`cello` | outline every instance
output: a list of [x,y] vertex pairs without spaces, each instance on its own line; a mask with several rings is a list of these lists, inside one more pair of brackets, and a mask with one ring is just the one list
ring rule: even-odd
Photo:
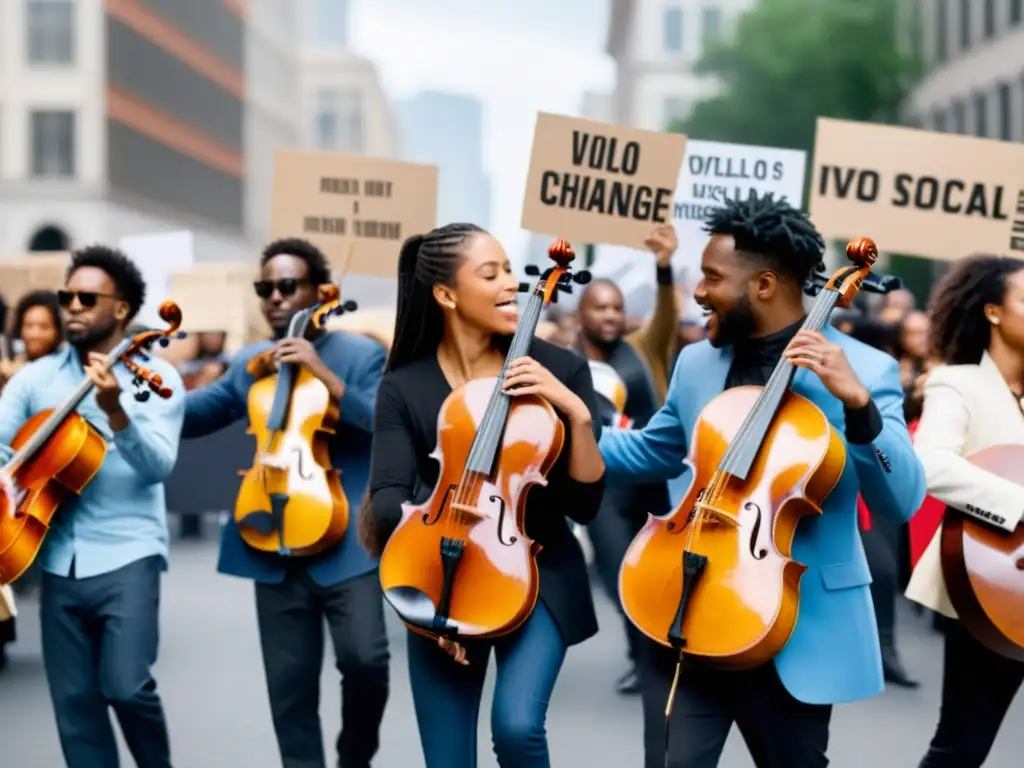
[[544,271],[524,308],[498,377],[474,379],[455,388],[442,403],[437,422],[437,447],[432,455],[440,464],[439,477],[429,497],[421,504],[404,503],[402,518],[386,544],[378,566],[384,597],[411,631],[437,639],[492,638],[514,631],[530,616],[539,597],[539,573],[535,558],[539,548],[525,533],[526,500],[531,486],[546,484],[546,476],[560,455],[565,439],[564,425],[549,402],[533,394],[513,398],[500,387],[510,363],[529,352],[542,310],[558,291],[571,292],[572,283],[588,283],[590,273],[569,271],[576,254],[566,241],[556,240],[547,252],[556,265]]
[[[944,581],[953,607],[969,632],[983,645],[998,654],[1016,661],[1024,662],[1024,525],[1018,525],[1012,534],[981,522],[957,509],[947,506],[944,512],[940,543],[940,556]],[[967,457],[971,463],[997,476],[1019,485],[1024,484],[1024,445],[994,445]]]
[[[233,515],[244,543],[256,550],[288,556],[306,556],[317,554],[342,541],[350,520],[349,502],[341,484],[339,471],[332,466],[327,440],[336,433],[340,406],[320,380],[295,362],[276,366],[273,346],[248,362],[247,371],[257,380],[248,390],[249,434],[254,435],[258,447],[251,467],[244,471]],[[304,338],[321,329],[330,317],[358,309],[354,301],[341,302],[339,287],[327,283],[319,288],[318,304],[293,314],[285,337]]]
[[[0,497],[0,585],[10,584],[22,575],[36,559],[59,506],[72,495],[80,495],[101,467],[107,452],[107,443],[104,437],[75,410],[95,386],[87,377],[58,408],[43,410],[29,418],[15,436],[11,444],[14,454],[0,471],[7,487]],[[120,362],[133,374],[134,398],[143,403],[154,393],[165,399],[173,395],[172,390],[164,386],[161,376],[146,369],[132,359],[133,355],[145,356],[155,343],[167,347],[172,337],[183,338],[185,333],[178,331],[182,321],[181,309],[172,302],[166,302],[159,308],[159,316],[170,326],[163,330],[146,330],[122,341],[108,354],[107,371]]]
[[[796,368],[783,356],[764,387],[742,386],[725,390],[706,405],[694,425],[687,464],[693,471],[693,479],[680,504],[666,516],[650,516],[627,550],[620,571],[619,589],[623,610],[640,631],[662,645],[731,669],[751,669],[773,658],[789,640],[797,620],[800,582],[806,566],[790,558],[797,525],[806,516],[822,514],[821,505],[839,480],[846,464],[846,447],[841,436],[815,404],[789,390]],[[853,265],[839,268],[826,283],[801,328],[821,332],[835,307],[849,306],[878,256],[875,244],[865,237],[849,242],[846,253]]]

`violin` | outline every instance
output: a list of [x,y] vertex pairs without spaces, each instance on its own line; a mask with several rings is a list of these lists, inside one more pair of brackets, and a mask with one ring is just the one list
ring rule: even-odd
[[[1024,662],[1024,525],[1019,525],[1011,534],[979,521],[959,510],[947,506],[943,516],[940,544],[940,556],[944,580],[953,607],[969,632],[982,644],[994,652],[1007,658]],[[978,452],[967,458],[972,464],[1018,485],[1024,485],[1024,445],[996,445]]]
[[[694,426],[687,463],[694,477],[681,503],[668,516],[650,517],[627,550],[620,572],[620,599],[626,615],[645,634],[662,645],[734,669],[751,669],[773,658],[788,642],[797,621],[800,581],[807,567],[790,558],[797,525],[804,517],[821,514],[821,504],[840,479],[846,463],[846,448],[841,436],[815,404],[790,390],[796,367],[783,356],[765,386],[742,386],[726,390],[707,404]],[[865,237],[850,242],[845,253],[854,264],[837,269],[820,292],[801,329],[823,331],[834,307],[849,307],[877,257],[876,245]]]
[[[339,416],[339,403],[320,380],[296,363],[276,366],[273,347],[251,359],[246,370],[257,380],[249,389],[247,399],[250,433],[256,438],[257,450],[251,467],[244,471],[233,514],[243,540],[253,549],[288,556],[307,556],[319,553],[341,541],[349,526],[349,503],[342,486],[339,471],[332,466],[327,439],[336,433]],[[358,309],[354,301],[341,302],[338,286],[327,284],[319,288],[318,304],[293,314],[285,337],[306,338],[323,327],[330,317]]]
[[560,455],[565,439],[564,426],[551,404],[535,395],[511,397],[501,389],[510,362],[528,354],[542,310],[558,291],[571,292],[572,282],[587,283],[589,272],[570,273],[575,253],[565,240],[556,240],[547,252],[555,264],[542,274],[520,318],[498,378],[476,378],[457,387],[446,398],[438,414],[438,444],[432,456],[440,462],[440,474],[429,498],[423,504],[403,504],[403,517],[384,548],[378,568],[384,596],[410,630],[437,639],[497,637],[514,631],[531,615],[539,595],[539,574],[535,558],[540,548],[525,534],[525,505],[530,487],[546,483],[545,477]]
[[[37,557],[57,509],[69,496],[81,494],[100,468],[107,453],[106,439],[75,410],[95,386],[86,378],[59,408],[42,410],[30,418],[15,435],[11,445],[14,455],[0,471],[1,475],[13,486],[0,496],[0,585],[11,583],[21,576]],[[145,368],[132,359],[133,355],[145,356],[155,343],[167,347],[172,337],[183,338],[185,333],[178,331],[182,321],[181,309],[174,302],[166,302],[159,308],[159,316],[170,326],[163,330],[148,330],[125,339],[108,354],[106,369],[110,370],[120,362],[133,374],[134,398],[145,403],[153,393],[164,399],[172,396],[172,390],[164,385],[161,376]]]

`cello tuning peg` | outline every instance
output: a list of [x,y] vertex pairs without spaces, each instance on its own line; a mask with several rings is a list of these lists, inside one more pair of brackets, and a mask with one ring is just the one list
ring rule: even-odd
[[534,264],[527,264],[525,267],[525,273],[529,276],[540,276],[541,272],[539,266]]
[[187,333],[184,331],[179,331],[174,334],[175,338],[181,340],[179,339],[184,339],[187,337]]
[[149,400],[152,394],[147,390],[141,390],[134,395],[136,401],[143,403]]
[[558,282],[558,290],[565,293],[572,293],[572,287],[571,283],[564,283]]
[[158,344],[162,347],[166,347],[170,344],[170,339],[166,336],[165,336],[158,339]]
[[517,292],[522,293],[526,293],[530,291],[530,284],[525,282],[520,282],[518,286]]
[[358,310],[358,305],[356,301],[352,300],[346,300],[341,306],[345,312],[350,312]]
[[587,285],[592,279],[592,274],[586,270],[581,270],[574,273],[572,278],[574,282],[580,285]]

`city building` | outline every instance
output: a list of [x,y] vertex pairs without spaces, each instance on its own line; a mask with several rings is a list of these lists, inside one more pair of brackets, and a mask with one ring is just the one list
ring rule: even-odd
[[343,49],[348,48],[350,42],[349,35],[350,16],[349,11],[349,0],[303,0],[305,4],[302,36],[304,44],[315,46]]
[[695,75],[691,69],[700,55],[706,40],[718,35],[728,34],[737,17],[754,5],[754,0],[611,0],[611,13],[606,51],[615,60],[616,80],[612,114],[615,122],[652,130],[663,130],[672,120],[686,117],[694,104],[714,93],[716,85],[712,79]]
[[302,117],[302,146],[314,149],[387,158],[395,157],[398,151],[397,127],[390,103],[382,88],[377,68],[369,59],[341,48],[304,45],[300,57],[300,113]]
[[478,100],[465,96],[428,90],[396,105],[400,134],[401,156],[406,161],[437,165],[439,169],[438,222],[467,221],[486,228],[490,225],[491,199],[490,181],[483,168],[483,108]]
[[[0,253],[14,255],[34,250],[60,250],[90,242],[115,243],[127,234],[178,229],[193,230],[198,258],[219,261],[252,258],[246,232],[260,215],[267,189],[249,189],[250,170],[266,147],[288,138],[289,127],[275,124],[287,109],[287,92],[296,90],[287,62],[293,5],[286,0],[45,0],[0,2]],[[251,71],[263,61],[260,83],[259,109],[249,110]],[[279,79],[271,81],[271,49],[286,63],[277,67]],[[266,34],[249,34],[249,6]]]
[[923,60],[924,76],[906,101],[905,114],[908,123],[932,130],[1014,141],[1024,138],[1024,0],[933,0],[924,2],[906,2],[909,33],[920,36],[913,41]]

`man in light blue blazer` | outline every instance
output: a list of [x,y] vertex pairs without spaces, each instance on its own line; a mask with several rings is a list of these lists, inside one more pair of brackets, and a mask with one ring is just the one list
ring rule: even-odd
[[[790,641],[772,662],[750,672],[715,670],[694,657],[687,656],[670,722],[669,765],[673,768],[715,768],[732,724],[737,723],[759,768],[825,767],[832,704],[868,698],[884,690],[880,650],[869,588],[871,578],[857,530],[857,496],[860,491],[873,514],[901,522],[910,518],[925,498],[925,479],[906,428],[898,366],[893,358],[828,327],[819,333],[801,329],[805,316],[802,287],[823,256],[824,242],[805,215],[781,200],[753,196],[745,201],[731,201],[710,215],[706,228],[711,236],[702,258],[702,278],[694,296],[708,313],[708,339],[685,348],[679,356],[664,407],[639,431],[605,430],[600,445],[609,475],[642,483],[676,477],[687,454],[695,423],[708,401],[733,386],[764,385],[783,355],[797,367],[791,389],[816,404],[846,441],[847,462],[840,480],[823,504],[823,514],[801,522],[793,546],[793,559],[809,567],[802,578],[798,619]],[[671,687],[675,653],[651,642],[641,676],[645,721],[646,768],[665,766],[665,704]]]

